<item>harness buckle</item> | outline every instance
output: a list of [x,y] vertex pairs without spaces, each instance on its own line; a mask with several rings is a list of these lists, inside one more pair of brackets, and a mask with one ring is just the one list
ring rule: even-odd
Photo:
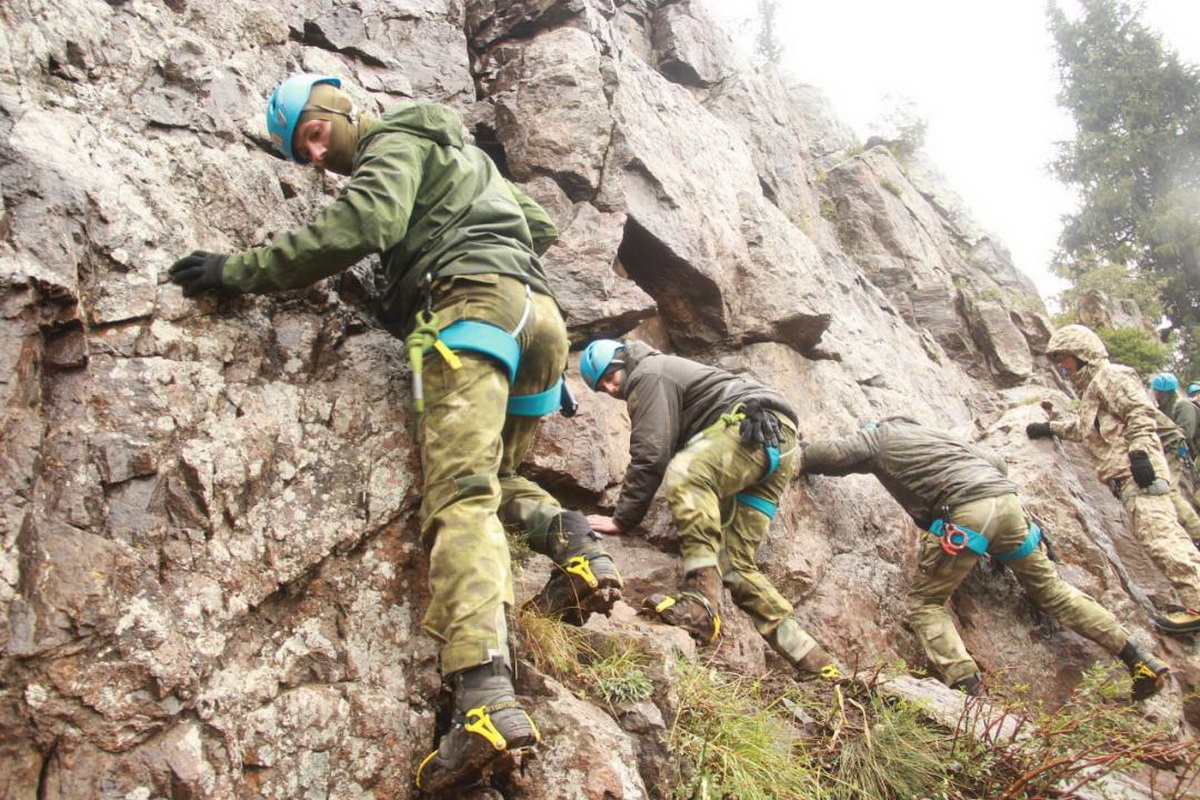
[[952,557],[957,555],[966,549],[968,541],[968,534],[952,522],[946,521],[944,527],[943,532],[939,540],[940,545],[944,552]]

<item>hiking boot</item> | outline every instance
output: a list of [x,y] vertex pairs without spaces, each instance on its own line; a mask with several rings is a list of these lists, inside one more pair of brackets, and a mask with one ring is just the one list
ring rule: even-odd
[[422,792],[436,793],[463,786],[477,780],[485,767],[505,754],[531,748],[541,741],[540,733],[529,716],[517,702],[511,680],[510,668],[498,657],[491,662],[450,676],[454,699],[454,717],[451,729],[439,741],[437,749],[423,760],[417,770],[416,785]]
[[560,534],[550,549],[550,554],[555,562],[555,569],[542,590],[526,603],[539,613],[576,626],[583,625],[592,613],[609,614],[616,601],[621,599],[623,582],[612,558],[598,544],[602,537],[591,529],[583,515],[578,512],[563,511],[556,520]]
[[1168,605],[1166,614],[1153,616],[1153,620],[1158,628],[1165,633],[1176,635],[1194,633],[1200,631],[1200,613],[1194,610],[1182,606]]
[[1140,701],[1156,694],[1165,686],[1170,672],[1168,665],[1154,655],[1143,650],[1134,642],[1128,641],[1118,656],[1128,668],[1132,679],[1131,690],[1131,700]]
[[701,645],[715,644],[720,635],[719,599],[722,586],[721,578],[715,567],[702,567],[687,574],[682,588],[674,594],[653,593],[643,601],[643,611],[670,625],[683,628]]
[[829,681],[837,681],[844,677],[840,666],[833,656],[818,643],[810,649],[808,653],[797,662],[796,666],[800,680],[806,680],[819,679]]
[[768,634],[764,638],[774,651],[786,660],[797,671],[797,679],[803,681],[818,678],[831,681],[837,681],[843,677],[843,670],[834,657],[812,638],[799,624],[795,618],[789,617],[784,619]]
[[974,673],[951,684],[950,688],[960,691],[971,697],[981,697],[984,693],[982,679],[980,673]]

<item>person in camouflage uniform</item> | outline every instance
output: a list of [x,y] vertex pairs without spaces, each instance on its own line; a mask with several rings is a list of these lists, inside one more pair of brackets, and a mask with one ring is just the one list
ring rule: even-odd
[[1097,475],[1121,501],[1129,517],[1132,530],[1158,568],[1173,585],[1183,606],[1170,606],[1154,620],[1163,632],[1178,634],[1200,631],[1200,554],[1179,524],[1170,497],[1169,471],[1157,434],[1154,411],[1134,370],[1126,366],[1110,363],[1104,343],[1087,326],[1072,324],[1056,330],[1046,346],[1047,355],[1080,395],[1078,415],[1067,419],[1029,423],[1026,433],[1031,439],[1054,436],[1082,442],[1097,462]]
[[[1182,440],[1177,447],[1180,458],[1180,464],[1171,463],[1174,487],[1195,506],[1200,501],[1195,492],[1195,455],[1200,449],[1200,412],[1193,401],[1179,396],[1179,381],[1172,373],[1160,373],[1151,379],[1151,388],[1156,407],[1176,424],[1183,434]],[[1186,476],[1186,481],[1175,480],[1177,466],[1181,468],[1178,477]],[[1194,542],[1199,539],[1193,530],[1185,525]],[[1165,450],[1170,463],[1171,453]]]
[[1186,444],[1186,437],[1182,429],[1169,417],[1159,409],[1155,409],[1155,419],[1158,437],[1169,469],[1171,488],[1169,496],[1176,511],[1177,519],[1194,543],[1200,542],[1200,515],[1189,498],[1193,497],[1194,483],[1192,471],[1193,465],[1190,447]]
[[[381,255],[386,281],[380,304],[382,322],[397,336],[417,327],[420,338],[409,340],[415,373],[422,350],[424,411],[420,439],[424,484],[420,514],[422,539],[430,550],[430,601],[423,627],[439,644],[439,667],[454,704],[454,725],[418,768],[417,785],[425,791],[441,791],[476,778],[483,767],[503,753],[537,744],[541,735],[515,698],[505,612],[514,602],[509,550],[503,522],[530,531],[532,545],[563,567],[550,579],[558,599],[573,593],[593,599],[550,610],[585,616],[588,610],[606,610],[619,595],[620,577],[581,514],[563,510],[550,494],[515,473],[535,434],[538,417],[507,412],[511,403],[555,387],[567,364],[568,343],[564,322],[539,258],[558,235],[546,212],[503,177],[485,152],[464,142],[462,119],[451,109],[431,103],[404,103],[377,119],[356,108],[335,77],[301,73],[282,83],[268,102],[267,123],[277,149],[284,157],[350,176],[341,193],[308,224],[278,236],[269,244],[232,255],[196,251],[173,264],[168,275],[189,297],[205,291],[227,294],[274,292],[310,285],[374,254]],[[482,324],[517,349],[505,358],[470,341],[450,347],[439,341],[463,320]]]
[[[661,484],[676,527],[685,578],[678,591],[651,593],[644,610],[664,622],[684,628],[701,644],[714,644],[720,637],[719,603],[722,585],[729,589],[737,606],[750,616],[759,634],[803,677],[839,678],[840,670],[833,658],[795,619],[793,607],[757,567],[756,556],[795,468],[797,447],[797,416],[782,395],[753,381],[684,358],[664,354],[638,341],[597,340],[587,345],[579,368],[588,387],[626,401],[631,422],[630,461],[613,515],[589,515],[588,522],[600,533],[632,531],[641,521]],[[722,505],[732,509],[723,523]]]
[[909,620],[932,666],[946,684],[975,696],[983,690],[979,668],[966,649],[945,604],[984,554],[1007,564],[1033,601],[1073,630],[1099,644],[1126,664],[1133,679],[1131,697],[1139,700],[1160,691],[1170,670],[1161,660],[1139,647],[1110,612],[1060,578],[1046,553],[1039,529],[1026,516],[1002,458],[906,418],[892,417],[841,439],[813,442],[803,450],[802,472],[812,475],[873,474],[919,526],[926,531],[919,554],[919,573],[908,593]]

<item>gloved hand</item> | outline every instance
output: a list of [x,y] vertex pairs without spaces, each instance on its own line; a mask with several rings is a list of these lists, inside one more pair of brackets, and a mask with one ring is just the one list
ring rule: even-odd
[[175,262],[168,270],[169,280],[182,287],[182,292],[185,297],[190,297],[206,291],[222,292],[225,288],[221,279],[222,267],[229,256],[197,250]]
[[1032,422],[1027,425],[1026,430],[1027,437],[1031,439],[1048,438],[1054,435],[1051,429],[1049,422]]
[[1132,476],[1136,484],[1141,488],[1148,488],[1155,481],[1157,477],[1147,452],[1140,450],[1129,451],[1128,457]]
[[739,428],[741,443],[747,446],[769,447],[778,448],[780,444],[781,425],[777,417],[757,400],[751,400],[744,403],[743,410],[744,417]]

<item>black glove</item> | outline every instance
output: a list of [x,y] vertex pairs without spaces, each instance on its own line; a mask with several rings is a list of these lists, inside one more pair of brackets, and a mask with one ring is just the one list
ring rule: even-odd
[[781,426],[777,417],[757,400],[750,400],[744,404],[742,411],[744,416],[739,428],[740,437],[742,445],[779,448],[780,443]]
[[1128,457],[1132,476],[1135,482],[1139,487],[1144,489],[1153,484],[1157,477],[1148,454],[1141,450],[1134,450],[1129,452]]
[[1027,425],[1026,430],[1027,437],[1031,439],[1048,438],[1054,435],[1049,422],[1032,422]]
[[222,267],[229,256],[196,250],[187,256],[176,261],[168,270],[169,280],[183,288],[182,292],[185,297],[190,297],[203,292],[227,292],[221,280]]

